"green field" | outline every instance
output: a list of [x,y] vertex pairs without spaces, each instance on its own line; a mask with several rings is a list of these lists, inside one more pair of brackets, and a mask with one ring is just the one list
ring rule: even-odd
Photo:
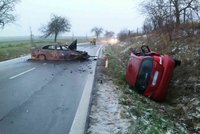
[[[6,40],[0,40],[0,61],[2,61],[10,59],[19,57],[25,55],[29,54],[30,52],[31,47],[40,46],[48,44],[53,43],[53,39],[35,39],[31,44],[31,41],[27,39],[24,38],[24,41],[23,39],[19,40],[10,39],[9,42],[6,38]],[[58,39],[57,43],[58,42],[62,42],[63,43],[68,42],[68,44],[72,42],[73,40],[73,39],[69,37],[65,39],[64,38]],[[78,42],[86,42],[90,39],[87,40],[86,38],[81,37],[77,37]]]

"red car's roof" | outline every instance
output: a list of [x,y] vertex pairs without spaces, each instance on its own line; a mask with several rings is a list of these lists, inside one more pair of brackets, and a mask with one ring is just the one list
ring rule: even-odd
[[127,70],[126,75],[127,73],[126,78],[127,79],[129,84],[132,85],[136,86],[135,85],[137,78],[137,77],[140,67],[141,64],[143,59],[143,56],[137,56],[133,54],[132,53],[130,60],[132,61],[129,61],[127,68]]

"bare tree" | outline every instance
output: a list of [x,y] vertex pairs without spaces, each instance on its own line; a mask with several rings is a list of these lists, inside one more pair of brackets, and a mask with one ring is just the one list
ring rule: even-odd
[[[199,5],[199,3],[200,5],[199,0],[170,0],[170,2],[171,2],[174,9],[174,13],[176,20],[176,25],[180,25],[181,21],[181,15],[183,15],[183,20],[185,24],[186,19],[186,15],[189,13],[191,16],[194,12],[195,13],[198,15],[198,10],[200,9]],[[193,12],[191,15],[191,11]]]
[[39,30],[45,34],[43,36],[46,38],[52,35],[54,35],[54,42],[58,41],[57,40],[58,35],[61,33],[65,32],[69,32],[71,28],[71,25],[67,19],[63,17],[55,15],[54,14],[51,18],[50,22],[45,26],[41,26],[43,27]]
[[[158,31],[162,32],[158,35],[164,34],[168,34],[169,40],[172,40],[172,36],[173,32],[178,30],[181,34],[181,30],[190,33],[186,31],[191,31],[191,26],[189,26],[195,22],[195,21],[198,22],[199,18],[200,1],[198,0],[150,0],[146,1],[143,1],[142,6],[142,12],[147,15],[148,22],[146,21],[143,28],[144,32],[146,32],[150,30]],[[185,24],[187,25],[182,25]]]
[[147,34],[153,31],[153,27],[151,19],[147,18],[146,18],[143,25],[143,33],[146,34]]
[[15,15],[13,13],[14,9],[15,11],[15,7],[16,3],[20,0],[0,0],[0,27],[3,28],[4,28],[5,24],[14,22],[15,20]]
[[[154,0],[146,2],[141,6],[143,6],[142,9],[143,7],[143,12],[147,14],[148,16],[148,21],[150,21],[151,21],[152,25],[152,26],[154,30],[162,28],[168,23],[168,21],[171,17],[170,13],[169,6],[166,0]],[[149,23],[151,22],[147,22]]]
[[99,38],[99,37],[103,32],[103,28],[99,27],[95,27],[91,29],[91,32],[95,32],[94,33],[97,39]]
[[120,41],[124,41],[128,38],[130,37],[131,33],[131,31],[126,29],[125,29],[123,30],[122,30],[117,34],[118,38]]
[[115,33],[112,31],[105,31],[104,37],[105,36],[107,38],[112,38],[113,37]]
[[142,6],[143,12],[144,14],[145,12],[148,16],[148,17],[152,19],[154,26],[154,30],[155,28],[159,28],[161,27],[166,25],[164,24],[170,24],[167,22],[171,22],[170,23],[174,21],[176,22],[176,26],[178,26],[182,23],[181,22],[185,23],[188,18],[188,20],[195,19],[193,18],[199,19],[199,15],[198,15],[200,7],[200,3],[199,0],[150,0],[148,1],[143,2]]

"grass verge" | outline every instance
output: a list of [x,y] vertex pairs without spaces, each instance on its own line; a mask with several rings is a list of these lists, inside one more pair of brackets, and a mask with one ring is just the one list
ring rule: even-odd
[[30,53],[30,49],[31,47],[30,43],[24,42],[19,42],[13,43],[12,44],[8,43],[9,44],[4,43],[3,45],[0,45],[0,61],[2,61],[14,58],[19,57],[23,55],[25,55],[29,53]]

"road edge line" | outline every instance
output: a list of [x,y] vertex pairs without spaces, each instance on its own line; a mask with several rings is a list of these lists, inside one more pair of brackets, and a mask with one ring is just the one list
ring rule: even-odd
[[[84,134],[85,132],[85,128],[86,126],[88,113],[90,104],[91,96],[92,91],[94,83],[94,79],[96,72],[96,68],[97,62],[94,64],[96,64],[94,68],[94,73],[90,76],[89,77],[84,88],[82,96],[77,110],[71,127],[70,130],[69,134]],[[98,50],[97,54],[95,55],[99,57],[100,52],[102,49],[102,48],[101,46]]]

